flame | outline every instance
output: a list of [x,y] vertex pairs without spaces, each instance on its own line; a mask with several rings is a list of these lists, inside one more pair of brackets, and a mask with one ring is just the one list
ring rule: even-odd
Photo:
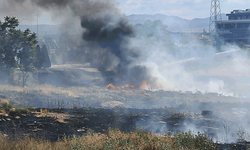
[[121,88],[119,87],[118,87],[110,83],[111,84],[108,84],[105,88],[113,90],[119,90]]
[[133,84],[127,84],[123,86],[119,87],[120,86],[116,86],[110,83],[111,84],[108,84],[105,88],[113,90],[118,90],[128,88],[135,88],[135,85]]
[[[116,86],[111,83],[109,84],[104,88],[112,90],[118,90],[128,88],[135,88],[135,84],[124,84],[126,85],[119,87],[120,86]],[[143,81],[142,86],[141,84],[140,89],[147,89],[145,90],[150,89],[150,85],[146,82],[148,81]]]
[[148,82],[144,80],[141,86],[140,85],[140,89],[150,89],[150,85],[147,83]]
[[135,88],[135,85],[133,84],[127,84],[121,87],[124,89],[125,88]]

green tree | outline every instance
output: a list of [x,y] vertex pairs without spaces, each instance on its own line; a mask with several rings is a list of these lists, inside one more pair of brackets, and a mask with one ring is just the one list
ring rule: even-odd
[[34,66],[38,69],[43,68],[41,67],[46,68],[47,68],[51,67],[51,63],[48,52],[47,48],[44,44],[41,49],[39,45],[36,46],[36,51],[35,53],[36,57],[36,61],[34,62]]
[[26,73],[34,70],[33,64],[35,60],[35,45],[37,44],[36,35],[35,33],[30,33],[32,32],[28,29],[27,29],[23,32],[16,28],[19,26],[19,22],[17,18],[13,17],[8,17],[8,16],[4,18],[4,22],[0,20],[0,73],[8,75],[6,76],[8,77],[12,77],[9,81],[13,84],[13,74],[15,69],[19,69],[22,73],[23,75],[28,74]]

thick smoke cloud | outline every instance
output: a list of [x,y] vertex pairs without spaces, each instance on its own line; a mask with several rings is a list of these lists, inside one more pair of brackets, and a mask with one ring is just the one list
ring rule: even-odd
[[[66,17],[70,18],[73,16],[78,18],[81,22],[81,26],[84,30],[82,37],[83,40],[95,45],[98,45],[101,49],[105,49],[106,56],[110,55],[109,53],[114,55],[111,57],[106,57],[106,60],[99,65],[98,68],[101,72],[107,83],[111,83],[119,85],[127,83],[136,84],[137,88],[144,80],[151,81],[150,77],[146,68],[142,66],[134,66],[134,63],[140,54],[134,49],[129,49],[127,41],[130,38],[135,36],[135,31],[133,26],[129,22],[126,16],[120,13],[115,4],[115,1],[111,0],[99,1],[95,0],[31,0],[33,1],[26,0],[16,0],[12,1],[8,1],[2,2],[6,5],[11,5],[15,10],[19,5],[26,6],[30,5],[32,9],[36,7],[52,11],[55,17],[59,16],[65,13],[64,11],[70,11],[71,14]],[[28,9],[28,11],[35,11],[35,9],[32,10]]]

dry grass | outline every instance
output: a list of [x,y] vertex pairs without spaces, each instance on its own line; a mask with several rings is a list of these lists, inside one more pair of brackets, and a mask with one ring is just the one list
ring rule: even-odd
[[[204,102],[237,102],[242,99],[237,98],[233,97],[228,97],[218,96],[217,94],[213,93],[202,94],[198,92],[194,93],[188,92],[184,93],[173,91],[148,91],[137,89],[133,89],[109,90],[104,87],[96,86],[98,85],[93,85],[88,87],[78,86],[61,87],[50,85],[35,85],[28,87],[23,87],[8,85],[4,85],[0,84],[0,93],[5,94],[5,93],[16,92],[32,94],[40,94],[50,96],[54,94],[58,94],[67,96],[73,98],[87,98],[88,101],[91,98],[95,99],[96,102],[102,102],[120,99],[120,100],[142,101],[150,100],[154,101],[157,100],[168,101],[172,101],[176,102],[177,101],[186,103],[195,101]],[[248,99],[244,99],[245,101]],[[8,96],[8,94],[5,95]]]
[[[204,147],[182,147],[179,142],[183,140],[183,138],[177,137],[179,138],[174,138],[167,136],[154,135],[149,132],[145,132],[141,130],[138,130],[134,132],[128,133],[124,133],[118,130],[111,130],[106,134],[102,134],[98,133],[88,132],[88,135],[83,136],[79,137],[74,136],[70,138],[65,138],[62,140],[54,143],[47,141],[42,140],[38,140],[31,138],[27,137],[23,140],[17,141],[11,141],[4,135],[0,133],[0,150],[59,150],[85,150],[83,149],[89,150],[93,149],[98,150],[131,150],[129,149],[138,150],[158,150],[165,149],[163,150],[183,149],[188,150],[201,149],[206,148]],[[206,147],[208,149],[216,149],[213,147]],[[206,137],[202,136],[202,140]],[[180,134],[181,137],[185,134]]]
[[9,100],[7,99],[1,99],[0,97],[0,105],[1,103],[5,103],[9,104]]
[[2,135],[0,135],[0,150],[30,150],[32,149],[37,150],[66,150],[70,149],[74,150],[83,149],[105,149],[109,150],[114,149],[118,150],[129,149],[147,150],[158,149],[162,149],[163,147],[170,148],[174,143],[174,139],[162,136],[154,135],[145,132],[144,135],[135,132],[133,133],[123,133],[118,130],[114,130],[116,131],[111,131],[107,134],[90,133],[86,136],[78,137],[73,136],[72,138],[68,139],[65,138],[64,140],[53,143],[47,141],[37,140],[27,137],[21,141],[8,141],[8,139]]
[[47,141],[37,140],[29,138],[25,138],[25,140],[19,141],[15,141],[9,142],[4,140],[0,141],[1,142],[0,147],[1,150],[61,150],[65,149],[64,144],[58,143],[52,143]]
[[23,87],[8,85],[0,85],[0,91],[11,91],[27,93],[32,93],[34,91],[38,91],[40,94],[49,95],[52,93],[61,94],[65,94],[69,96],[76,97],[78,97],[81,92],[79,91],[83,91],[87,89],[84,87],[78,87],[76,88],[72,87],[66,88],[62,87],[58,87],[51,85],[38,85],[30,87]]
[[73,116],[66,113],[63,113],[49,112],[49,109],[45,109],[47,108],[43,109],[40,109],[40,112],[33,112],[34,116],[39,117],[49,117],[54,118],[59,122],[63,123],[67,123],[65,120],[70,118],[71,117]]

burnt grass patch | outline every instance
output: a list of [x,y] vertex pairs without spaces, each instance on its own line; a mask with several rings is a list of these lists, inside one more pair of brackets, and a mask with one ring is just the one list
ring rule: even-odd
[[29,114],[17,115],[0,115],[0,132],[7,135],[13,136],[14,139],[16,134],[24,138],[26,134],[34,138],[42,138],[54,142],[65,137],[69,137],[73,135],[77,135],[79,136],[87,134],[88,132],[103,133],[108,133],[109,130],[116,128],[123,132],[129,133],[127,132],[135,131],[138,127],[146,131],[150,131],[159,134],[166,134],[166,131],[161,129],[168,129],[168,131],[177,132],[194,122],[201,130],[205,131],[206,128],[210,129],[211,134],[219,128],[219,120],[212,118],[204,118],[199,114],[193,115],[182,113],[176,113],[168,109],[142,109],[120,108],[107,109],[99,108],[76,108],[74,109],[35,109],[35,111]]
[[[47,141],[53,143],[64,141],[65,139],[73,139],[77,137],[87,136],[91,135],[92,137],[96,135],[105,136],[109,138],[110,132],[118,132],[114,134],[133,134],[135,133],[140,136],[142,135],[143,140],[147,141],[148,136],[145,136],[149,130],[153,134],[166,136],[174,141],[174,147],[177,148],[193,149],[194,147],[201,148],[205,147],[211,149],[217,149],[221,150],[230,149],[234,150],[242,149],[247,150],[250,146],[249,142],[242,142],[226,144],[221,144],[215,143],[211,140],[215,135],[213,134],[219,131],[217,130],[223,130],[221,127],[221,120],[212,115],[208,115],[202,113],[198,114],[184,113],[176,112],[170,109],[165,108],[159,109],[142,109],[120,108],[107,109],[101,108],[86,108],[64,109],[54,109],[40,108],[38,109],[34,109],[31,113],[23,114],[16,113],[15,115],[0,114],[0,134],[7,136],[10,141],[23,141],[27,140],[27,137],[41,141]],[[188,128],[188,124],[194,124],[199,131],[202,131],[195,134],[190,130],[189,132],[184,132],[180,129]],[[118,141],[118,146],[124,146],[124,141],[126,146],[130,145],[128,139]],[[164,130],[168,128],[168,132]],[[113,143],[113,145],[117,145],[117,143]]]

